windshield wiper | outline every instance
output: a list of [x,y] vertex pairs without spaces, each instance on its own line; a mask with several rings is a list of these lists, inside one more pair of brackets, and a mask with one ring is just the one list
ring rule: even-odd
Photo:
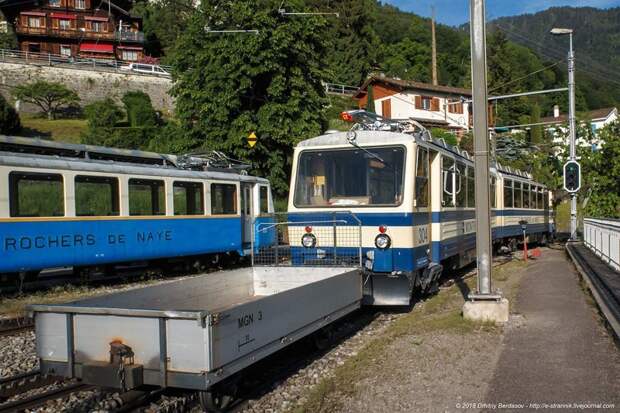
[[[387,162],[383,160],[380,156],[358,145],[356,141],[356,135],[355,131],[349,131],[347,134],[347,141],[353,146],[369,155],[371,157],[377,160],[386,166],[389,166]],[[349,135],[352,134],[352,136]]]

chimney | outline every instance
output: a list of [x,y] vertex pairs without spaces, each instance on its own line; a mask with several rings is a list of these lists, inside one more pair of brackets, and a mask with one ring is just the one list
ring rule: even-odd
[[553,114],[554,118],[559,118],[560,116],[560,112],[559,105],[554,105]]

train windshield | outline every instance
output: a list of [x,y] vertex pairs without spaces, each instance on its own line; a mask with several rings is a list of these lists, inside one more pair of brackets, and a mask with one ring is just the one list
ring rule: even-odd
[[397,206],[401,204],[403,199],[403,186],[405,149],[401,147],[385,147],[379,148],[333,150],[303,151],[299,157],[294,200],[295,207],[346,207],[369,206]]

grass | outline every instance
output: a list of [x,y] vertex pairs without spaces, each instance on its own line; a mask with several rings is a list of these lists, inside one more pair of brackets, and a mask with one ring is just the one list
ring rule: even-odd
[[21,135],[28,137],[38,137],[43,139],[61,142],[76,143],[80,143],[80,137],[87,127],[87,121],[83,119],[63,119],[49,120],[44,118],[25,115],[21,115],[21,122],[23,127]]
[[[419,308],[394,321],[381,335],[376,337],[354,356],[345,361],[344,365],[338,367],[333,376],[325,378],[310,390],[304,404],[293,409],[291,413],[324,412],[338,410],[341,406],[334,406],[359,391],[352,384],[371,376],[379,361],[392,343],[399,338],[412,334],[417,335],[413,345],[422,345],[424,338],[421,334],[440,331],[451,332],[462,335],[477,332],[487,332],[498,333],[501,329],[492,323],[467,321],[462,317],[461,310],[464,300],[457,284],[421,304]],[[514,261],[495,269],[493,275],[494,280],[498,286],[505,286],[509,289],[508,293],[516,294],[516,284],[508,282],[510,274],[522,269],[526,266],[521,262]],[[471,289],[475,288],[476,279],[472,278],[463,282]]]

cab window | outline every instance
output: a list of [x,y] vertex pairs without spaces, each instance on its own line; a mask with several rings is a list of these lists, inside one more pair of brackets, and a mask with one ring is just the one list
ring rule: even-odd
[[259,187],[259,191],[260,203],[259,201],[260,209],[260,214],[266,214],[269,212],[268,205],[269,207],[268,188],[267,186],[261,186]]
[[429,193],[428,185],[429,169],[429,154],[427,149],[418,147],[415,184],[416,186],[416,203],[417,207],[422,208],[428,207]]

